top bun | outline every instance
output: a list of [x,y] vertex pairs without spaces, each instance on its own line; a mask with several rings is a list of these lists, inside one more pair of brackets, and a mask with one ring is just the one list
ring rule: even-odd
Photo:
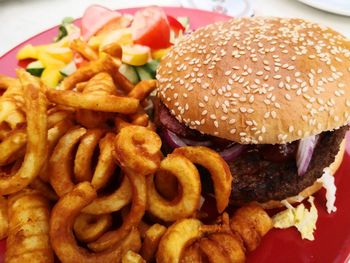
[[329,130],[333,130],[350,122],[350,41],[340,34],[326,27],[300,19],[264,18],[235,19],[206,26],[183,38],[174,46],[161,62],[158,71],[159,89],[158,96],[176,118],[189,127],[204,133],[245,144],[279,144],[293,141]]

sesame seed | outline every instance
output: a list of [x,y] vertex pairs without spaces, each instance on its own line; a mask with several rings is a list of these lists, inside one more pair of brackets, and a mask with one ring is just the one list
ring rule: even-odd
[[240,107],[240,111],[243,113],[244,113],[248,110],[244,107]]

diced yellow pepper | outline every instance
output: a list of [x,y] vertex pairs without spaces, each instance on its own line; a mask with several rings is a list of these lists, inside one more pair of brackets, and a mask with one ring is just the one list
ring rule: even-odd
[[33,59],[37,59],[38,57],[38,52],[36,48],[30,44],[26,45],[19,50],[17,54],[17,58],[18,60],[29,59],[29,58]]
[[104,47],[108,45],[113,43],[117,43],[120,45],[126,45],[124,46],[132,45],[133,43],[132,37],[132,33],[130,29],[128,28],[124,28],[126,29],[121,29],[113,31],[104,36],[100,43],[100,50],[103,50]]
[[150,48],[149,48],[145,46],[138,45],[134,45],[132,46],[123,46],[122,49],[122,61],[127,64],[135,66],[138,66],[146,64],[150,58]]
[[73,53],[71,49],[67,47],[56,47],[52,46],[54,47],[50,47],[45,51],[54,58],[61,61],[65,63],[69,63],[73,58]]
[[64,67],[65,65],[65,63],[64,62],[53,57],[52,55],[45,52],[40,52],[38,56],[38,60],[43,64],[45,68],[49,68],[48,67],[60,69]]
[[152,54],[151,54],[153,59],[157,59],[160,60],[169,52],[170,48],[165,48],[167,49],[159,49],[152,52]]
[[48,87],[52,88],[57,86],[59,82],[63,77],[58,68],[54,67],[49,67],[45,68],[41,76],[41,79],[44,84]]
[[99,36],[94,36],[89,39],[88,44],[90,47],[96,51],[100,50],[99,49],[102,38]]

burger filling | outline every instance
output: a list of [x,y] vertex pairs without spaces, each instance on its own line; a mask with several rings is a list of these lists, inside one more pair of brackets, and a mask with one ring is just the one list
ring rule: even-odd
[[[231,199],[234,203],[240,204],[252,201],[265,202],[271,200],[282,200],[288,197],[296,195],[306,188],[312,185],[323,173],[324,168],[328,167],[334,161],[342,142],[349,127],[345,126],[335,131],[324,132],[313,138],[307,140],[295,141],[291,143],[270,145],[265,144],[253,145],[242,145],[235,142],[219,138],[214,136],[202,134],[198,131],[190,129],[183,124],[177,121],[163,104],[159,102],[155,104],[155,119],[159,133],[163,140],[163,152],[171,152],[174,148],[189,145],[201,145],[209,147],[219,152],[224,159],[228,162],[233,176],[233,183]],[[203,177],[205,191],[211,191],[211,183],[208,176]]]

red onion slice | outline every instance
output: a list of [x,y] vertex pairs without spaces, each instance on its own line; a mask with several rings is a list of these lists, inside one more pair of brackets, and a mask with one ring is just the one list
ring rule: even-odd
[[174,133],[167,129],[162,129],[162,136],[166,143],[166,144],[172,148],[176,148],[184,146],[187,146],[185,142],[178,136]]
[[317,143],[319,136],[317,135],[315,136],[311,136],[300,140],[299,143],[296,156],[297,171],[299,176],[301,176],[305,174],[312,158],[313,153]]
[[247,145],[238,144],[234,144],[234,145],[226,149],[219,152],[219,153],[227,162],[231,162],[235,160],[238,156],[242,154],[247,147]]
[[[205,146],[209,147],[214,145],[213,144],[210,140],[200,141],[191,140],[186,138],[182,138],[177,135],[171,131],[167,129],[162,129],[162,139],[165,140],[165,143],[172,148],[176,148],[186,146]],[[235,160],[247,147],[248,146],[234,143],[233,145],[223,150],[218,152],[226,161],[231,162]]]
[[189,146],[206,146],[208,147],[212,146],[212,142],[209,140],[198,141],[185,138],[181,139]]

